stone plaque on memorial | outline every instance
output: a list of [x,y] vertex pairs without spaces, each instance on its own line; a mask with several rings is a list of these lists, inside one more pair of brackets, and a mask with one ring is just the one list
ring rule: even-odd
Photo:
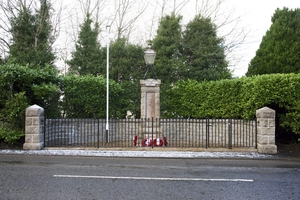
[[147,92],[146,95],[146,103],[145,107],[146,111],[146,119],[151,119],[149,120],[155,119],[155,93],[153,92]]

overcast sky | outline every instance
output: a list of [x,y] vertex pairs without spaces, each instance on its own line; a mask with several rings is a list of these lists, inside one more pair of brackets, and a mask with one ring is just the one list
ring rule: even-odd
[[[237,23],[237,31],[243,30],[247,37],[243,43],[236,49],[227,56],[230,64],[230,67],[233,71],[234,76],[242,77],[247,71],[249,62],[255,55],[256,50],[258,49],[262,38],[271,25],[271,17],[276,9],[285,7],[292,8],[300,8],[300,0],[225,0],[222,4],[220,13],[225,13],[224,17],[226,17],[226,13],[230,13],[231,19],[236,19],[236,21],[227,26],[223,29],[224,33],[219,33],[227,35],[226,31],[230,33],[231,27],[229,26],[233,26]],[[157,13],[159,15],[159,10],[153,11],[154,7],[155,1],[149,0],[153,7],[148,6],[147,10],[140,20],[139,18],[138,24],[135,29],[136,32],[131,34],[132,40],[131,42],[137,42],[146,47],[145,41],[152,38],[147,37],[151,34],[144,33],[149,29],[150,24],[152,23],[151,18],[153,18],[153,13]],[[185,7],[180,14],[183,15],[183,26],[189,21],[192,20],[196,13],[195,4],[196,0],[190,0],[190,4]],[[74,44],[70,43],[74,40],[74,35],[71,37],[67,35],[66,37],[61,37],[59,43],[61,46],[65,42],[66,49],[71,52],[74,48]],[[80,9],[74,0],[64,0],[63,3],[69,8],[69,12],[80,12]],[[75,32],[70,27],[70,20],[68,19],[62,25],[64,26],[65,30],[61,32],[62,36],[67,31],[69,35]],[[114,10],[112,1],[106,1],[106,3],[110,4],[112,8],[104,10],[109,10],[110,15]],[[157,25],[153,29],[152,37],[155,36]],[[208,2],[219,1],[217,0],[212,0]],[[104,31],[105,27],[105,23],[102,28]],[[132,15],[136,11],[132,10]],[[140,7],[143,5],[135,5]],[[167,10],[165,14],[169,14]],[[144,38],[143,42],[140,38]],[[156,1],[160,3],[160,0]],[[175,2],[181,2],[179,0]]]
[[234,75],[238,76],[242,76],[246,73],[248,68],[248,64],[255,55],[256,50],[258,49],[262,38],[271,25],[271,18],[273,15],[275,10],[278,8],[282,9],[284,7],[293,8],[300,8],[300,0],[228,0],[228,3],[235,7],[242,16],[241,19],[241,23],[246,26],[250,28],[249,43],[244,44],[241,52],[242,56],[242,61],[238,65],[234,67]]

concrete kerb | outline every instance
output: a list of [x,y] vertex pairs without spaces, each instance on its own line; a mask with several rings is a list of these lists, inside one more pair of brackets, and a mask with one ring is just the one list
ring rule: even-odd
[[71,148],[73,149],[51,148],[40,150],[0,150],[0,154],[30,155],[58,156],[74,156],[97,157],[115,157],[148,158],[218,158],[247,159],[274,159],[279,157],[277,156],[257,153],[257,151],[236,151],[232,150],[228,151],[217,151],[217,148],[213,151],[200,151],[200,149],[196,149],[199,151],[174,150],[169,149],[159,150],[154,150],[150,148],[141,149],[137,150],[133,148],[124,150],[124,149],[89,149]]
[[106,147],[98,148],[94,147],[96,148],[90,147],[92,148],[72,147],[68,148],[64,147],[47,147],[43,149],[46,150],[87,150],[106,151],[120,151],[124,152],[129,151],[147,151],[160,153],[163,152],[238,152],[257,152],[257,149],[253,148],[235,148],[231,149],[225,148],[182,148],[162,147],[153,147],[155,148],[149,147],[126,147],[120,148],[122,147],[118,147],[104,148]]

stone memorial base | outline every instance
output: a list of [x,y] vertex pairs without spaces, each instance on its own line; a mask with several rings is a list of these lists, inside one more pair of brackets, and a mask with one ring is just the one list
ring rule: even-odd
[[141,117],[142,121],[140,126],[139,137],[138,135],[139,141],[139,145],[140,143],[143,147],[143,141],[146,139],[154,139],[158,138],[162,139],[162,134],[161,134],[159,121],[160,115],[160,90],[161,80],[157,79],[147,79],[145,80],[140,80],[141,90]]

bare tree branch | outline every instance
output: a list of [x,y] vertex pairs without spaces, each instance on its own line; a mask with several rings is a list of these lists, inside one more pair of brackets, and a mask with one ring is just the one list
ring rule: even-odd
[[178,5],[176,0],[172,0],[174,1],[174,11],[173,11],[175,15],[178,15],[182,10],[190,1],[188,0],[183,0],[179,1]]
[[[115,24],[117,31],[117,38],[121,38],[121,37],[127,35],[127,39],[131,33],[131,31],[133,28],[134,23],[138,20],[145,11],[148,6],[149,3],[145,4],[147,5],[142,4],[142,0],[115,0],[115,6],[116,14],[113,21]],[[134,15],[128,16],[130,14],[134,13],[133,10],[136,10],[135,5],[140,5]]]

